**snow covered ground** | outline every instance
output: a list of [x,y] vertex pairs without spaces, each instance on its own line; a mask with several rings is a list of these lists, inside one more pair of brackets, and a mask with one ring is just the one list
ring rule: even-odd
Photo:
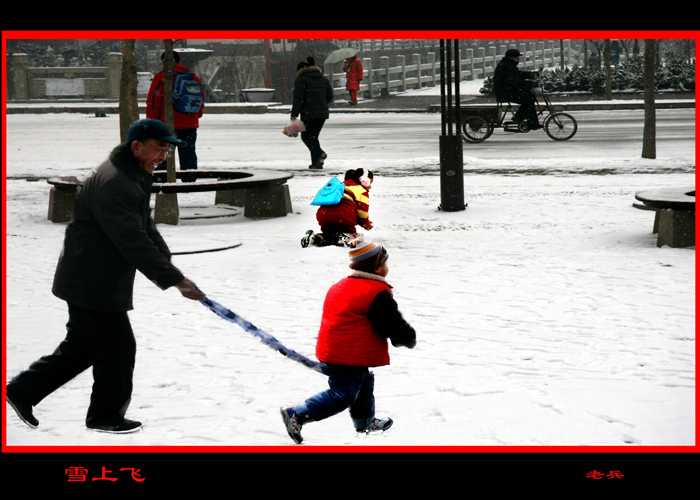
[[[639,142],[587,140],[586,113],[578,113],[579,133],[568,143],[555,143],[542,134],[518,136],[516,145],[481,158],[479,145],[464,145],[466,209],[459,212],[439,212],[439,114],[334,114],[321,136],[329,158],[325,172],[309,171],[306,151],[300,141],[280,134],[287,118],[282,114],[204,116],[197,145],[202,169],[281,169],[296,174],[289,184],[295,213],[283,218],[252,220],[242,217],[190,220],[159,228],[174,251],[211,248],[241,241],[241,247],[220,252],[175,256],[175,263],[210,296],[301,353],[312,356],[325,291],[347,272],[347,253],[343,248],[302,249],[298,241],[307,229],[316,229],[311,199],[328,177],[363,165],[377,172],[369,210],[376,227],[367,236],[388,247],[390,270],[388,278],[404,316],[418,331],[418,346],[414,350],[392,349],[392,365],[376,369],[377,414],[396,420],[390,432],[364,439],[355,436],[347,413],[304,427],[304,446],[482,447],[487,446],[692,446],[695,438],[695,249],[657,248],[652,229],[653,213],[632,208],[635,192],[656,187],[695,186],[695,140],[659,142],[656,161],[640,158],[642,113],[628,112],[638,127]],[[34,410],[41,427],[33,430],[21,424],[7,404],[6,441],[7,446],[75,446],[292,447],[277,409],[325,389],[324,377],[259,344],[253,337],[172,290],[162,291],[138,275],[131,319],[138,341],[134,397],[127,416],[145,422],[143,431],[121,437],[87,431],[83,425],[92,378],[88,371],[51,395]],[[118,141],[118,116],[96,117],[77,114],[23,115],[7,115],[6,224],[6,375],[8,379],[54,348],[64,336],[68,308],[49,291],[66,226],[46,220],[50,175],[87,175]],[[183,214],[212,204],[213,193],[179,196]]]

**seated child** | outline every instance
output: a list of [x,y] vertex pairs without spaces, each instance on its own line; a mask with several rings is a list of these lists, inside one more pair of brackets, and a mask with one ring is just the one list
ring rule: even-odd
[[344,182],[345,186],[343,195],[340,202],[335,205],[323,205],[318,208],[316,217],[321,229],[321,233],[315,235],[313,230],[309,230],[301,240],[301,246],[305,248],[309,246],[327,246],[332,245],[347,246],[348,242],[357,236],[356,225],[366,230],[372,229],[373,225],[369,218],[369,192],[371,188],[374,176],[372,172],[363,168],[353,170],[349,170],[345,173]]
[[297,444],[302,442],[301,429],[303,425],[330,417],[349,408],[352,421],[357,432],[368,433],[387,430],[393,423],[392,419],[379,419],[375,418],[374,375],[368,368],[387,365],[390,361],[387,338],[395,346],[413,348],[416,344],[416,332],[403,318],[393,297],[391,289],[385,278],[388,273],[387,252],[384,247],[359,238],[351,242],[350,256],[352,273],[331,287],[327,293],[323,307],[323,314],[316,347],[316,358],[327,366],[329,389],[319,393],[294,406],[279,409],[288,434]]

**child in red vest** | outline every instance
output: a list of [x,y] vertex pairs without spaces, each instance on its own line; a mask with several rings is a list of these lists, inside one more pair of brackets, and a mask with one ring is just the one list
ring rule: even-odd
[[351,243],[350,257],[352,273],[331,287],[327,293],[324,303],[322,320],[316,347],[316,357],[327,366],[329,389],[312,396],[300,404],[280,409],[288,434],[297,444],[302,442],[301,429],[306,423],[322,420],[349,408],[352,421],[357,432],[368,433],[387,430],[394,422],[390,419],[379,419],[375,418],[374,375],[368,368],[390,364],[388,340],[395,346],[413,348],[416,344],[416,331],[404,320],[393,297],[392,288],[385,279],[388,273],[387,252],[383,246],[358,238]]
[[360,168],[355,170],[348,170],[345,174],[343,183],[345,184],[344,192],[340,202],[334,205],[321,205],[317,211],[316,217],[321,229],[321,233],[315,234],[313,230],[309,230],[301,240],[301,246],[305,248],[309,246],[328,246],[332,245],[347,246],[349,242],[357,236],[356,225],[368,231],[374,226],[369,219],[369,192],[372,185],[374,174],[366,169]]

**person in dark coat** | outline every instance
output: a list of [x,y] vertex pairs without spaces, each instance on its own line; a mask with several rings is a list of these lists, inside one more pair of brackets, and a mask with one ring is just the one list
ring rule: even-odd
[[296,77],[294,84],[291,120],[295,121],[299,116],[307,129],[301,133],[301,139],[309,150],[311,157],[310,169],[321,169],[327,156],[321,147],[319,139],[320,132],[329,116],[329,103],[333,101],[334,95],[330,82],[324,77],[320,68],[314,64],[313,58],[309,58],[298,65]]
[[535,74],[530,72],[520,71],[517,67],[521,54],[517,49],[508,49],[505,54],[504,58],[499,62],[494,72],[494,90],[497,100],[503,102],[513,102],[521,105],[515,114],[515,121],[526,121],[530,130],[540,128],[535,102],[535,98],[532,92],[535,83],[532,79]]
[[144,119],[134,122],[128,131],[126,142],[116,147],[91,177],[85,181],[76,198],[73,220],[67,225],[63,247],[54,276],[53,294],[67,302],[69,314],[66,337],[52,354],[41,358],[6,384],[6,398],[23,422],[35,428],[40,422],[33,416],[33,408],[47,396],[91,366],[94,382],[85,425],[92,430],[115,433],[133,432],[141,428],[141,423],[124,417],[131,398],[136,344],[127,313],[133,306],[133,289],[136,269],[162,289],[176,287],[184,297],[194,300],[202,299],[205,295],[171,263],[171,253],[150,215],[150,198],[153,179],[151,175],[173,146],[182,142],[172,135],[165,124],[156,119]]

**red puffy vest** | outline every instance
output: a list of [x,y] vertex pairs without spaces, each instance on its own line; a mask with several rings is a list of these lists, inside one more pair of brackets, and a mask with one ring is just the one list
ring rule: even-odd
[[372,302],[378,293],[384,290],[391,292],[391,288],[384,282],[369,279],[346,277],[331,287],[327,293],[323,308],[323,316],[316,347],[316,357],[322,362],[345,365],[370,367],[388,365],[390,361],[387,340],[379,336],[373,329],[367,314]]

